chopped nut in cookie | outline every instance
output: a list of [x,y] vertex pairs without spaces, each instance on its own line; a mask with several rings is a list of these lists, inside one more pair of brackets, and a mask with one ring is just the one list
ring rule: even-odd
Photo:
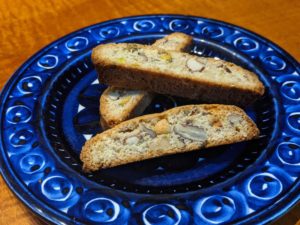
[[120,63],[124,64],[126,61],[126,59],[122,57],[118,58],[117,57],[117,61]]
[[163,119],[159,121],[158,121],[156,125],[154,127],[154,131],[158,134],[165,134],[170,132],[170,125],[168,121],[166,120],[168,119]]
[[172,57],[169,53],[165,52],[161,54],[160,55],[160,59],[161,59],[167,62],[171,63],[172,61]]
[[162,136],[161,134],[161,136],[157,138],[150,142],[149,147],[150,148],[154,150],[162,150],[168,148],[170,146],[169,137],[165,136],[166,135]]
[[156,133],[151,129],[146,127],[144,124],[140,124],[141,130],[147,134],[152,138],[155,138],[156,137]]
[[148,61],[148,57],[143,53],[142,52],[138,52],[138,55],[141,61]]
[[129,102],[131,98],[131,96],[127,96],[119,99],[119,103],[117,103],[121,106],[123,106]]
[[240,124],[241,121],[243,121],[243,119],[239,114],[233,113],[228,116],[228,121],[229,121],[231,125],[235,125]]
[[207,136],[205,131],[203,128],[189,125],[186,125],[176,124],[173,129],[176,134],[184,138],[191,140],[200,142],[204,142],[207,140]]
[[191,72],[201,72],[205,69],[205,65],[201,62],[200,62],[194,58],[191,58],[187,60],[186,65],[188,67]]
[[126,137],[125,142],[126,144],[131,145],[138,144],[139,140],[140,139],[136,136],[131,136],[127,138]]
[[139,49],[137,44],[128,44],[127,48],[125,49],[128,51],[132,53],[138,51],[138,49]]

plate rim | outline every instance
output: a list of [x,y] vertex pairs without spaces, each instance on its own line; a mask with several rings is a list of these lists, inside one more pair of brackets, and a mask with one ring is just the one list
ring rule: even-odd
[[[142,15],[136,15],[125,17],[121,17],[109,20],[105,20],[70,32],[46,45],[24,61],[11,75],[3,87],[0,93],[0,103],[7,98],[7,94],[18,77],[19,74],[25,70],[25,65],[31,64],[34,59],[52,47],[54,43],[70,38],[73,35],[102,24],[103,25],[129,19],[137,19],[159,17],[170,17],[174,19],[198,19],[216,23],[225,26],[241,30],[246,33],[253,35],[261,41],[270,45],[280,52],[284,57],[289,59],[293,66],[298,70],[300,70],[300,65],[296,59],[292,55],[275,43],[259,34],[248,29],[228,22],[206,17],[181,14],[144,14]],[[0,138],[1,154],[5,157],[0,157],[0,173],[2,176],[4,181],[17,198],[35,214],[40,216],[40,218],[52,223],[71,222],[78,224],[85,224],[78,221],[73,220],[65,214],[50,207],[41,200],[29,192],[21,192],[26,189],[25,185],[19,180],[12,167],[8,167],[7,164],[10,164],[5,156],[4,151],[2,138]],[[266,224],[276,219],[286,213],[300,200],[300,194],[292,191],[300,187],[300,182],[298,182],[292,186],[290,190],[275,202],[281,205],[274,204],[270,207],[264,209],[253,214],[246,216],[244,220],[234,222],[237,224],[243,224],[253,222],[258,222],[258,224]],[[263,218],[263,221],[257,221],[257,217],[261,215],[260,220]],[[0,104],[0,111],[3,111],[3,104]],[[46,209],[45,211],[41,210],[37,206]],[[282,206],[283,202],[287,202],[287,203]],[[0,121],[0,125],[2,125],[2,121]],[[37,204],[30,204],[32,203],[39,203]]]

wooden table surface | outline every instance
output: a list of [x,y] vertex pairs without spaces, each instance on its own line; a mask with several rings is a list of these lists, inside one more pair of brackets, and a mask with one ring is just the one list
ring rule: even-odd
[[[30,56],[44,46],[62,36],[80,28],[103,21],[124,16],[158,13],[186,14],[206,17],[226,21],[249,29],[268,38],[286,50],[299,61],[300,57],[300,0],[294,0],[189,0],[97,0],[62,0],[58,1],[30,0],[16,0],[12,1],[0,0],[0,85],[1,89],[14,71]],[[21,225],[44,224],[25,207],[10,191],[0,176],[0,225]],[[300,224],[300,203],[294,208],[273,224],[279,225],[289,225]]]

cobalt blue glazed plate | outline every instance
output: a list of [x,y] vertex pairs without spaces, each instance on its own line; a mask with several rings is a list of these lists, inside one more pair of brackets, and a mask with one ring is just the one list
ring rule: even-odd
[[[2,91],[0,111],[1,119],[1,172],[8,185],[23,203],[46,220],[58,224],[153,224],[157,225],[210,224],[265,224],[283,214],[300,199],[300,74],[299,64],[291,56],[274,44],[258,35],[239,27],[219,21],[191,16],[171,15],[148,15],[117,19],[97,24],[74,32],[52,43],[33,56],[18,69]],[[258,140],[232,145],[149,160],[87,174],[82,172],[79,154],[83,143],[93,135],[101,130],[99,123],[99,98],[106,86],[98,82],[90,59],[91,49],[98,44],[110,42],[134,42],[150,44],[157,39],[175,31],[187,33],[195,38],[191,54],[220,58],[237,64],[255,72],[263,82],[267,90],[265,95],[253,105],[245,109],[261,130],[261,135]],[[172,96],[158,95],[144,113],[159,112],[178,105],[200,103]]]

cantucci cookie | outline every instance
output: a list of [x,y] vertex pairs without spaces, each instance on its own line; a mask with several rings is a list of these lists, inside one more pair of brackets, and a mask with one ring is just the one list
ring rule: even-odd
[[153,46],[148,46],[137,44],[120,43],[122,44],[106,44],[100,45],[93,49],[92,56],[92,60],[98,72],[100,81],[108,85],[130,89],[137,89],[178,96],[200,100],[210,103],[215,103],[245,105],[251,103],[264,93],[264,86],[255,74],[232,63],[226,62],[222,60],[217,60],[212,58],[200,57],[181,52],[164,50]]
[[112,127],[124,121],[137,116],[141,115],[145,109],[151,102],[153,98],[153,94],[146,91],[136,90],[127,90],[119,88],[112,87],[108,87],[103,93],[100,98],[100,113],[101,117],[100,121],[103,129],[107,129]]
[[[124,121],[137,116],[141,115],[145,109],[151,102],[154,95],[146,91],[138,90],[128,90],[120,88],[112,87],[108,87],[103,93],[100,98],[100,106],[101,124],[104,129],[110,128]],[[152,45],[166,50],[183,51],[188,49],[192,42],[192,37],[182,33],[173,33],[157,41]]]
[[142,116],[124,122],[106,131],[95,136],[86,142],[82,149],[80,157],[83,163],[83,169],[86,171],[95,171],[103,168],[107,168],[138,161],[176,153],[180,153],[195,150],[234,143],[253,139],[259,135],[259,130],[251,119],[247,116],[243,110],[235,106],[212,104],[206,104],[202,105],[190,105],[177,107],[161,113]]
[[153,46],[164,49],[164,50],[181,51],[187,51],[190,47],[191,45],[193,40],[192,37],[183,33],[176,32],[171,34],[170,34],[161,39],[159,39],[151,46]]

